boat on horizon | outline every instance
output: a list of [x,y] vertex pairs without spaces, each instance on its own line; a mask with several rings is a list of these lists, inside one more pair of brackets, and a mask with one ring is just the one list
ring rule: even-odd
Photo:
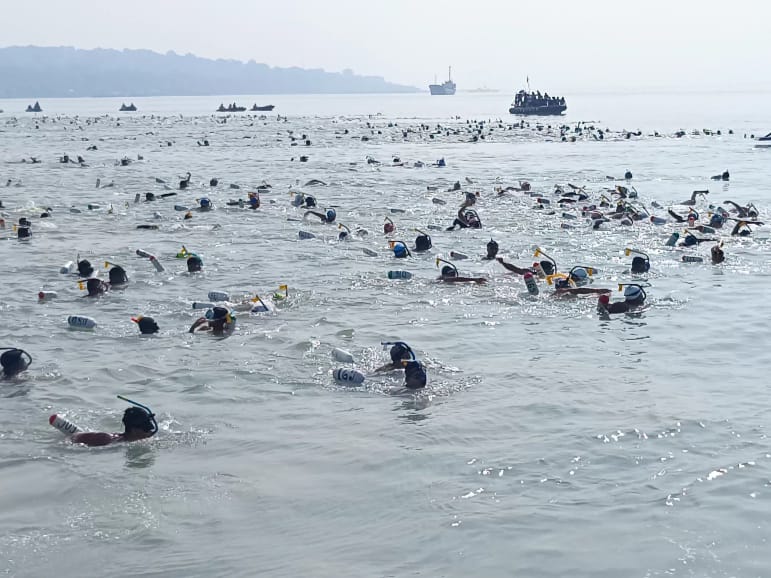
[[28,105],[26,109],[26,112],[32,112],[36,113],[38,112],[42,112],[42,108],[37,100],[34,105]]
[[456,84],[452,81],[451,76],[451,67],[448,67],[448,80],[441,84],[435,83],[429,85],[430,95],[454,95],[456,91]]
[[272,111],[275,107],[275,106],[271,104],[269,105],[265,105],[259,106],[255,103],[250,110],[251,111]]
[[230,104],[226,107],[221,103],[216,112],[242,112],[246,111],[246,107],[238,106],[234,103]]
[[564,97],[553,97],[548,95],[548,93],[541,94],[540,91],[532,92],[528,92],[524,90],[520,90],[515,96],[515,98],[509,110],[510,114],[521,115],[550,116],[561,115],[567,108],[566,102]]
[[482,86],[484,87],[480,87],[466,90],[466,92],[473,93],[497,93],[501,91],[499,89],[489,88],[486,86]]
[[121,112],[133,112],[137,111],[137,107],[135,106],[133,102],[128,106],[123,103],[122,104],[119,110]]

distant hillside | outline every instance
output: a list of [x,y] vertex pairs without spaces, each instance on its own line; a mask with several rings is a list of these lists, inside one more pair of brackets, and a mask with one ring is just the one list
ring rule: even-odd
[[275,68],[251,60],[247,63],[233,60],[214,60],[169,52],[164,55],[146,50],[112,50],[106,49],[84,50],[67,47],[29,47],[0,47],[0,98],[173,96],[315,93],[372,93],[417,92],[416,88],[387,82],[381,77],[359,76],[348,70],[341,73],[330,73],[319,69]]

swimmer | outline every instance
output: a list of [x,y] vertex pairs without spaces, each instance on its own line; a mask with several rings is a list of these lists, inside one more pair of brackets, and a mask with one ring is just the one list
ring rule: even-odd
[[466,208],[468,207],[467,203],[464,203],[459,210],[456,218],[451,226],[446,229],[448,231],[454,231],[456,226],[460,227],[461,229],[466,228],[473,228],[477,229],[482,227],[481,222],[476,211]]
[[98,297],[104,294],[110,290],[110,284],[103,281],[97,278],[93,277],[86,280],[86,286],[87,294],[83,297]]
[[683,242],[678,245],[682,247],[685,246],[692,246],[697,245],[703,242],[715,242],[718,240],[713,238],[708,238],[698,237],[688,232],[684,238]]
[[203,263],[201,258],[195,254],[191,254],[186,261],[187,265],[188,272],[192,273],[199,272],[203,271]]
[[415,359],[400,362],[404,365],[405,377],[405,387],[408,389],[421,389],[425,387],[427,383],[427,377],[425,369],[422,363]]
[[157,433],[158,427],[155,416],[147,407],[138,405],[128,408],[124,412],[122,422],[125,428],[123,433],[91,432],[79,432],[72,435],[70,439],[74,444],[81,444],[92,447],[108,445],[119,442],[131,442],[149,438]]
[[750,236],[752,233],[750,226],[761,226],[765,223],[758,221],[753,221],[737,220],[737,222],[731,233],[732,236]]
[[424,252],[429,250],[432,248],[432,244],[431,237],[423,231],[418,230],[419,233],[422,233],[416,237],[414,251],[419,252]]
[[255,193],[256,192],[248,192],[248,199],[249,209],[255,210],[259,208],[261,204],[259,192]]
[[696,200],[697,196],[701,195],[705,195],[709,194],[709,190],[696,190],[692,192],[691,198],[687,200],[680,203],[681,205],[688,206],[692,206],[696,204]]
[[607,294],[600,295],[598,299],[598,312],[602,314],[625,313],[630,311],[643,305],[647,296],[641,285],[631,284],[627,284],[624,293],[624,301],[615,302],[611,303]]
[[481,258],[484,260],[492,260],[496,259],[497,254],[499,250],[499,244],[491,238],[491,239],[486,245],[486,249],[487,253],[485,257]]
[[209,332],[215,336],[225,336],[231,334],[235,328],[236,318],[228,308],[217,306],[207,311],[205,317],[198,318],[189,329],[189,333]]
[[312,215],[316,216],[320,218],[322,223],[330,224],[335,222],[336,217],[336,213],[335,209],[331,208],[326,210],[324,214],[316,211],[307,211],[303,218],[307,217],[308,215]]
[[85,260],[77,260],[77,268],[79,276],[86,278],[90,277],[94,272],[93,267],[89,261],[84,259]]
[[198,210],[202,212],[208,211],[212,210],[213,206],[209,198],[204,197],[199,199],[198,198],[199,205]]
[[127,284],[129,280],[128,279],[126,272],[124,268],[118,265],[113,265],[108,273],[109,277],[109,283],[111,287],[119,287]]
[[395,226],[392,220],[388,217],[386,217],[385,220],[383,228],[385,234],[387,235],[392,233],[395,232]]
[[31,365],[32,359],[31,355],[24,350],[17,348],[0,348],[3,352],[0,356],[0,366],[2,369],[2,377],[6,379],[12,378],[24,371]]
[[758,214],[757,208],[751,203],[745,206],[741,206],[734,202],[726,199],[725,203],[734,206],[733,212],[736,212],[740,218],[757,218]]
[[386,346],[391,345],[389,352],[391,362],[384,365],[376,369],[375,372],[384,372],[404,369],[403,361],[408,360],[414,360],[416,357],[413,350],[411,348],[407,343],[400,341],[395,342],[382,342],[381,345]]
[[610,293],[611,289],[593,288],[585,287],[589,282],[589,271],[583,267],[578,266],[571,269],[566,278],[556,279],[554,296],[574,295],[599,294]]
[[455,283],[470,282],[480,284],[487,284],[487,279],[483,277],[469,277],[459,276],[459,273],[457,269],[453,264],[443,260],[444,259],[437,259],[437,266],[440,260],[448,264],[441,268],[441,274],[438,280],[447,283]]
[[711,256],[712,264],[719,264],[725,262],[725,257],[724,252],[722,248],[722,242],[711,248]]
[[141,334],[146,335],[157,333],[159,331],[159,327],[153,318],[149,317],[139,316],[135,318],[131,317],[131,321],[137,324]]

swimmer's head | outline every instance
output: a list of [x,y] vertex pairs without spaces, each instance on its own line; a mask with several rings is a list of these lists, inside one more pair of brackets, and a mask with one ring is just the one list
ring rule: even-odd
[[105,293],[105,288],[104,284],[100,279],[96,278],[89,278],[86,282],[86,287],[89,297],[97,296]]
[[401,242],[397,242],[393,244],[392,249],[396,258],[406,258],[409,253],[407,248],[405,244]]
[[328,223],[331,223],[335,221],[336,217],[336,210],[331,208],[326,210],[325,214],[325,218]]
[[22,239],[29,238],[31,234],[30,228],[27,226],[18,226],[17,231],[17,237],[18,239]]
[[725,258],[724,252],[720,245],[716,245],[711,248],[711,257],[713,264],[718,264],[724,262]]
[[3,377],[10,378],[24,371],[28,368],[32,361],[31,357],[26,351],[16,348],[7,348],[0,356],[0,367],[2,367],[2,371]]
[[541,268],[545,275],[551,275],[555,273],[555,268],[554,264],[550,261],[546,260],[542,260],[540,263]]
[[187,260],[187,264],[188,272],[198,272],[202,271],[203,263],[201,258],[196,255],[191,255]]
[[627,285],[624,292],[625,301],[630,304],[641,304],[645,299],[646,295],[644,291],[641,286],[635,285]]
[[25,217],[21,217],[19,220],[18,225],[21,227],[27,227],[31,226],[31,224],[29,220]]
[[632,273],[644,273],[648,272],[650,267],[650,263],[648,259],[644,257],[636,256],[632,259],[631,270]]
[[89,277],[93,274],[94,270],[92,266],[89,261],[84,259],[85,260],[78,261],[77,266],[78,272],[81,277]]
[[137,323],[141,334],[153,334],[159,332],[159,327],[153,318],[149,317],[140,316],[136,318],[132,318],[133,322]]
[[444,277],[456,277],[458,276],[458,272],[456,268],[450,265],[446,265],[442,267],[441,272],[441,276]]
[[122,420],[125,428],[125,433],[128,434],[135,430],[152,435],[157,432],[157,425],[152,414],[140,407],[130,407],[125,410]]
[[427,376],[423,365],[417,360],[403,361],[405,376],[405,386],[410,389],[420,389],[425,387],[427,383]]
[[492,239],[486,244],[487,256],[489,260],[495,258],[499,250],[499,246],[497,242]]
[[725,218],[719,213],[714,213],[711,217],[709,222],[709,226],[714,228],[718,228],[722,227],[725,222]]
[[210,199],[204,197],[200,199],[199,200],[199,204],[200,208],[205,209],[211,208],[211,203]]
[[601,294],[598,299],[598,303],[604,306],[606,306],[609,304],[610,300],[609,296],[606,294]]
[[423,234],[416,237],[415,242],[415,249],[417,252],[430,250],[432,246],[431,236]]
[[155,193],[149,192],[145,194],[146,200],[147,201],[155,201],[156,199],[156,198],[154,194]]
[[383,227],[384,231],[384,234],[389,234],[395,231],[395,226],[392,221],[388,221],[386,222],[385,222]]
[[120,266],[117,265],[112,267],[109,271],[109,280],[112,285],[120,285],[128,283],[128,278],[126,273],[124,269]]
[[402,342],[398,342],[393,345],[390,350],[389,354],[393,363],[398,363],[403,360],[407,359],[408,360],[414,358],[414,355],[411,349],[407,344]]
[[315,197],[311,196],[312,195],[307,195],[304,200],[306,208],[309,208],[316,207],[317,203]]
[[570,279],[572,280],[576,287],[581,287],[589,283],[589,276],[587,271],[582,267],[575,267],[570,273]]

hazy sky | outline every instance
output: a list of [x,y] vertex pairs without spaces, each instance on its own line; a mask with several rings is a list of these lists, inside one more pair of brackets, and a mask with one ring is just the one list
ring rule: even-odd
[[555,94],[563,92],[625,89],[771,89],[769,23],[771,4],[763,0],[665,0],[481,0],[460,2],[456,0],[221,0],[45,0],[3,1],[1,45],[64,45],[82,48],[145,48],[163,52],[170,50],[213,58],[253,59],[274,66],[296,66],[339,71],[346,68],[423,88],[437,75],[442,81],[450,64],[459,90],[485,86],[511,91],[523,85],[528,74],[533,87]]

